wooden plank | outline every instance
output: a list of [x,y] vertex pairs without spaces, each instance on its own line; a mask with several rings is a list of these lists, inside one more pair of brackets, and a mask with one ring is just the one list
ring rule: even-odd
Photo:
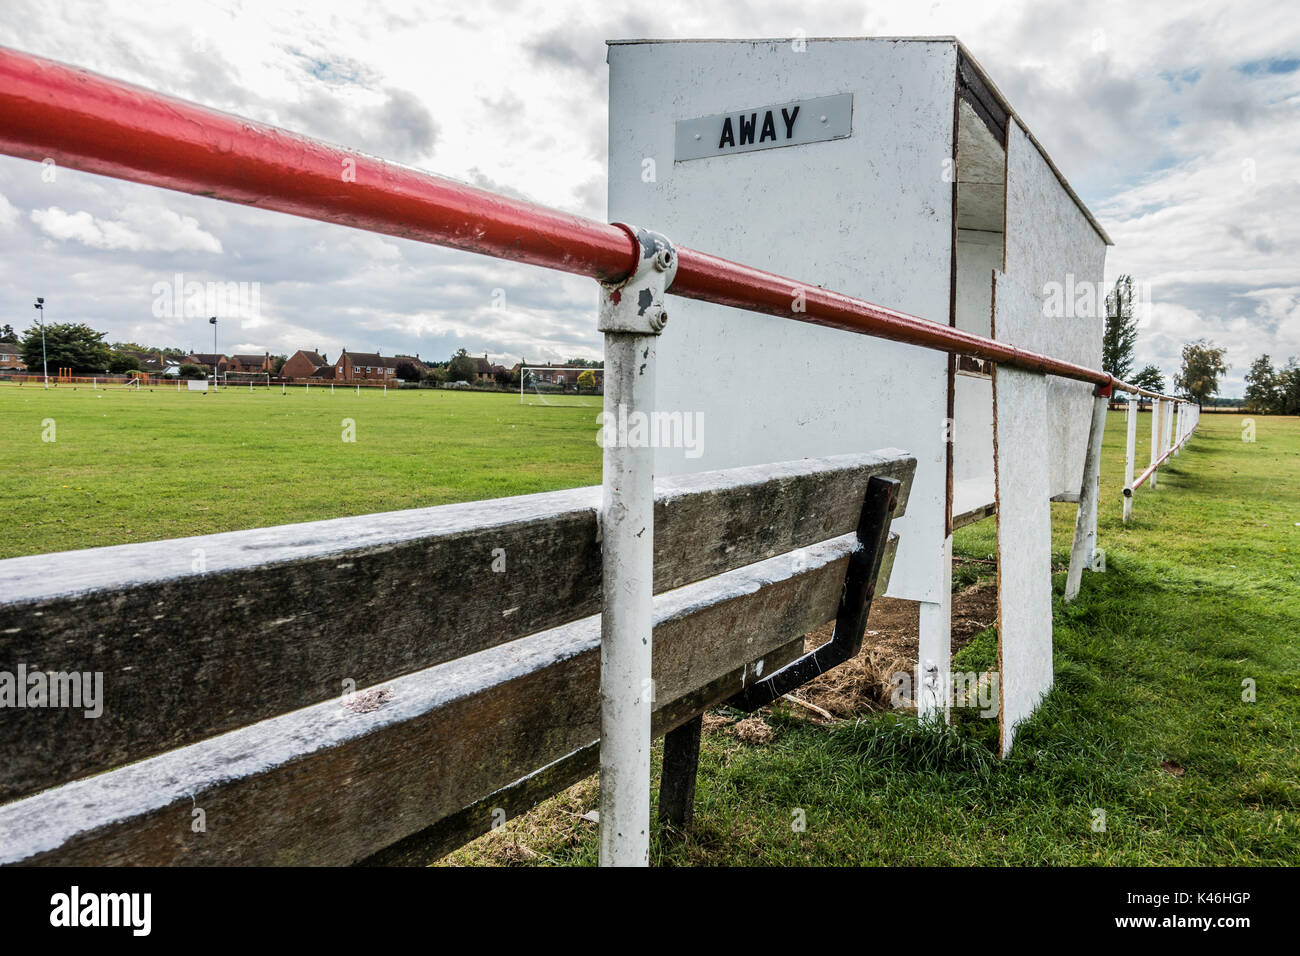
[[[595,741],[599,725],[599,617],[591,617],[383,683],[351,699],[324,702],[0,807],[0,861],[54,864],[344,864],[358,862]],[[769,655],[833,616],[855,539],[851,533],[658,596],[655,603],[655,698],[668,727],[699,711],[694,699],[685,714],[672,710],[678,702],[738,670],[741,685],[770,671]],[[202,810],[206,831],[193,833],[194,811]]]
[[[0,801],[15,798],[339,696],[348,687],[366,687],[598,612],[602,569],[597,526],[598,487],[552,493],[0,561],[0,662],[12,670],[102,674],[103,714],[93,720],[70,708],[0,708]],[[686,476],[661,482],[656,509],[656,592],[666,590],[851,530],[869,476],[882,473],[909,483],[916,463],[899,451],[785,463]]]
[[[526,812],[547,798],[599,771],[599,743],[593,742],[418,832],[362,860],[358,866],[425,866],[455,849],[485,834],[502,821]],[[654,712],[653,732],[658,735],[668,732],[689,713],[696,715],[726,700],[739,690],[756,662],[750,662],[695,692],[680,698]],[[804,650],[804,637],[800,637],[764,656],[764,671],[770,672],[796,659]]]

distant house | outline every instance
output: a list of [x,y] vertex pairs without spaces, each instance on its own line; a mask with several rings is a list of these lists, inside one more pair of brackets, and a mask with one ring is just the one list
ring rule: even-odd
[[325,355],[313,351],[297,350],[284,364],[280,373],[282,377],[294,379],[313,377],[319,369],[331,366]]
[[504,374],[507,370],[503,366],[491,363],[486,354],[481,358],[475,358],[477,379],[478,383],[489,383],[494,381],[498,373]]
[[164,374],[169,360],[160,352],[156,352],[129,350],[121,350],[117,354],[135,358],[139,366],[139,369],[148,375],[159,375]]
[[[603,387],[603,368],[580,369],[557,367],[552,362],[544,366],[528,366],[528,372],[534,383],[561,386],[576,386],[578,376],[585,371],[591,371],[595,378],[596,387]],[[514,372],[519,373],[525,366],[521,363],[514,367]]]
[[20,344],[13,342],[0,342],[0,369],[18,371],[25,371],[27,367],[22,358]]
[[345,348],[334,364],[336,380],[349,382],[372,381],[395,381],[398,359],[382,356],[376,353],[349,353]]
[[194,353],[185,357],[183,361],[186,363],[204,366],[218,374],[225,374],[228,369],[229,360],[225,354],[201,353]]
[[399,369],[405,364],[410,364],[422,378],[431,368],[420,359],[418,354],[414,356],[406,355],[400,355],[394,356],[393,360]]
[[256,355],[238,354],[231,356],[228,364],[227,371],[237,373],[268,374],[273,371],[273,359],[267,352],[260,356]]

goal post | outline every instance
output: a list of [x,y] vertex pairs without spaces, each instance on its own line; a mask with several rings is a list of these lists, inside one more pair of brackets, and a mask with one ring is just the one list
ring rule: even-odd
[[[556,407],[582,407],[599,408],[603,406],[604,369],[600,367],[521,366],[519,370],[520,392],[520,404]],[[579,376],[589,371],[595,384],[579,383]]]

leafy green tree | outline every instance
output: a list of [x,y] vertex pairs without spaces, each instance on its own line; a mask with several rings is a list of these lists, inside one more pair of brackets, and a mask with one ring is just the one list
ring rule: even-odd
[[19,338],[12,326],[8,324],[4,324],[0,329],[0,341],[6,342],[19,343]]
[[1227,372],[1228,367],[1224,362],[1225,348],[1214,346],[1204,338],[1183,346],[1182,356],[1183,360],[1182,369],[1175,378],[1175,386],[1183,391],[1190,398],[1201,404],[1219,391],[1219,377]]
[[181,379],[207,379],[207,374],[206,367],[191,363],[186,363],[179,366],[178,370],[178,374]]
[[1277,408],[1280,413],[1288,415],[1300,415],[1300,365],[1295,357],[1291,357],[1286,366],[1277,373]]
[[142,370],[139,360],[133,355],[119,353],[111,355],[108,365],[108,370],[115,374],[123,374],[129,372]]
[[1263,354],[1255,360],[1245,378],[1246,388],[1244,399],[1246,409],[1253,412],[1274,413],[1281,411],[1282,385],[1282,378],[1275,369],[1268,354]]
[[288,356],[282,354],[272,358],[272,376],[279,376],[287,360]]
[[589,369],[579,373],[577,380],[577,384],[579,388],[589,388],[594,389],[596,385],[596,379],[593,371]]
[[1163,394],[1165,390],[1165,381],[1159,368],[1153,365],[1148,365],[1135,375],[1131,383],[1138,387]]
[[1103,369],[1121,380],[1127,380],[1134,363],[1134,350],[1137,338],[1137,324],[1134,314],[1132,277],[1126,274],[1119,277],[1113,290],[1108,294],[1106,299],[1107,315],[1103,341]]
[[[103,340],[104,335],[81,323],[60,323],[45,326],[44,335],[46,361],[51,371],[63,368],[71,368],[74,373],[102,372],[107,366],[111,355],[109,347]],[[40,369],[42,365],[42,337],[40,325],[32,325],[24,334],[21,344],[23,359],[29,369]]]
[[396,367],[395,374],[398,379],[404,382],[419,382],[421,377],[419,369],[410,361],[400,361]]
[[469,357],[465,350],[461,348],[451,360],[448,367],[447,381],[463,381],[473,383],[477,378],[478,367],[475,360]]

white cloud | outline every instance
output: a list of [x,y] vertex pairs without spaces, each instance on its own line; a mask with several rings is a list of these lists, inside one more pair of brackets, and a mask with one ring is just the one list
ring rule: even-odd
[[10,202],[6,196],[0,193],[0,228],[7,229],[13,227],[18,221],[21,212]]
[[85,210],[70,214],[57,206],[32,211],[31,218],[44,233],[54,239],[76,241],[95,248],[139,252],[222,252],[222,244],[217,237],[203,230],[195,218],[181,215],[161,205],[130,204],[122,208],[119,219],[100,219]]

